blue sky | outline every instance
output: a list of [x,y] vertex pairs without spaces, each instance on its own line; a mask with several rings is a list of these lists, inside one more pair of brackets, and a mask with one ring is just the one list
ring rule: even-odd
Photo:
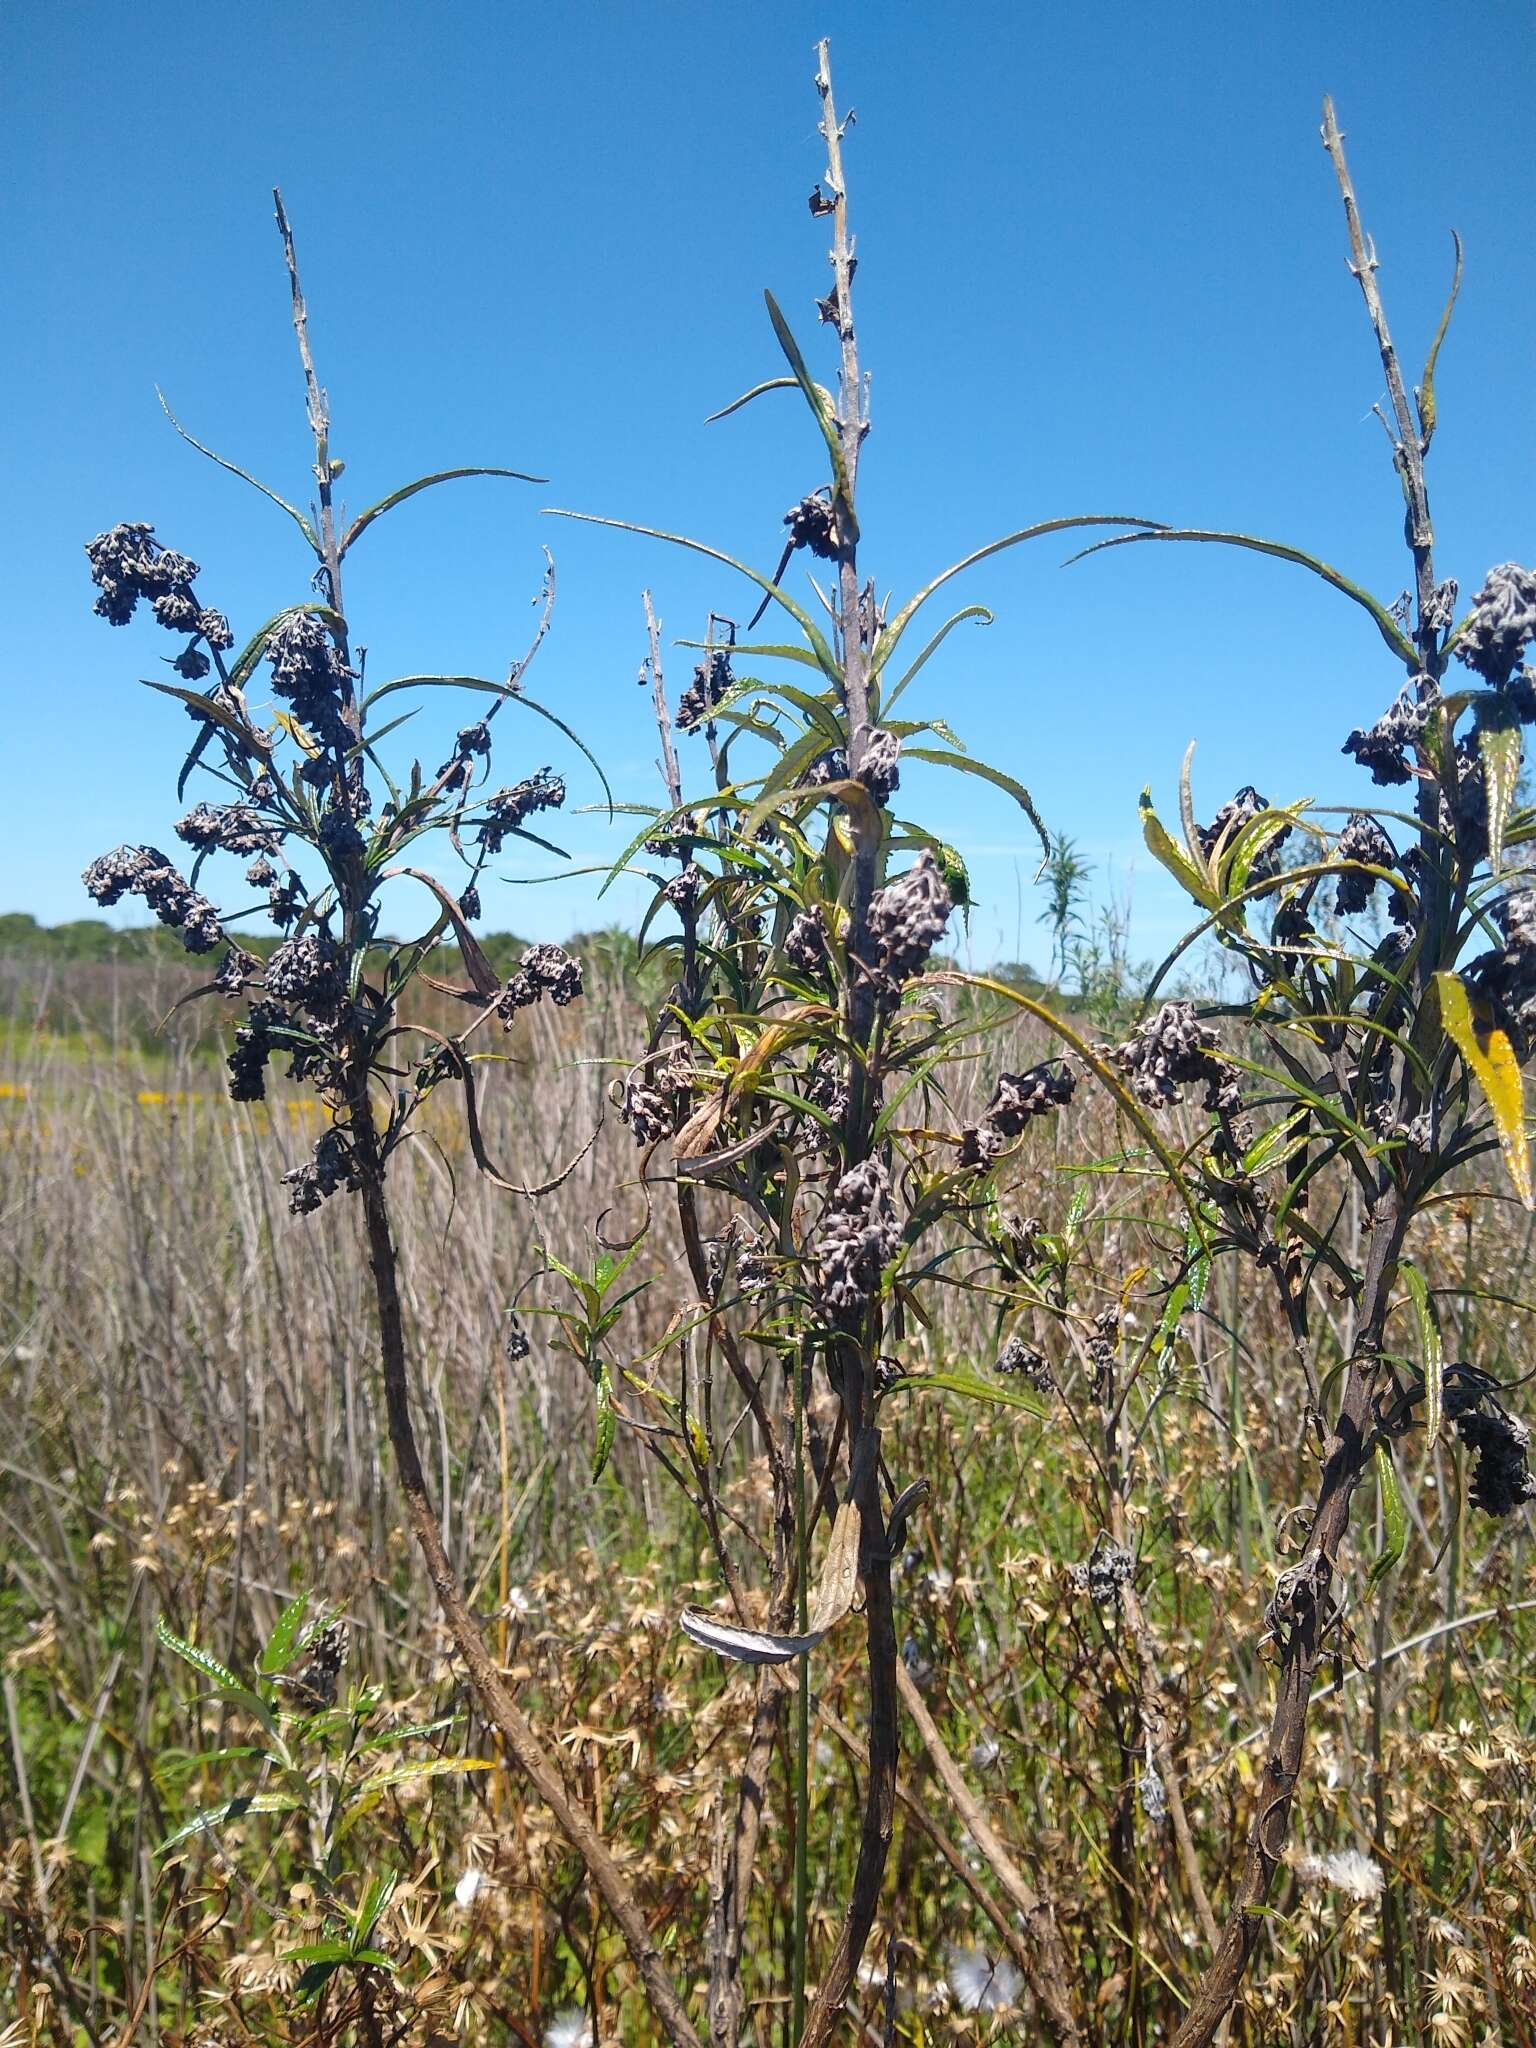
[[[1383,391],[1317,126],[1323,90],[1335,94],[1401,355],[1415,374],[1448,286],[1453,226],[1466,241],[1467,281],[1441,364],[1431,487],[1443,568],[1469,593],[1492,560],[1532,559],[1535,44],[1527,5],[966,5],[423,5],[169,4],[11,8],[0,26],[8,288],[4,318],[9,591],[0,640],[5,722],[0,905],[52,921],[90,913],[77,879],[86,859],[119,839],[168,841],[181,714],[140,688],[171,644],[148,623],[114,632],[92,616],[82,542],[115,519],[142,518],[205,566],[200,590],[246,631],[305,591],[302,546],[279,513],[176,441],[154,400],[158,381],[190,430],[300,499],[310,458],[268,188],[280,182],[297,232],[318,355],[354,506],[427,469],[482,460],[547,474],[548,488],[481,481],[430,493],[374,529],[352,562],[347,601],[374,680],[423,668],[498,675],[527,640],[545,543],[559,563],[559,611],[529,686],[589,737],[620,796],[653,794],[655,741],[635,679],[648,583],[670,635],[696,635],[708,608],[751,610],[744,587],[672,549],[539,516],[566,505],[690,531],[772,568],[786,506],[822,479],[817,440],[796,400],[778,393],[717,426],[704,416],[780,366],[760,295],[770,286],[831,381],[811,302],[825,287],[825,230],[804,203],[819,168],[811,47],[829,33],[840,98],[858,109],[847,164],[862,261],[856,289],[875,420],[862,483],[866,567],[897,598],[994,534],[1058,513],[1127,512],[1288,538],[1321,553],[1390,601],[1406,580],[1398,491],[1372,407]],[[1180,754],[1193,737],[1202,815],[1249,779],[1275,800],[1364,796],[1339,741],[1386,706],[1397,681],[1369,620],[1295,569],[1217,549],[1129,548],[1067,571],[1048,541],[987,562],[957,588],[996,622],[958,632],[910,695],[1031,787],[1044,814],[1131,892],[1138,950],[1157,951],[1180,929],[1180,901],[1139,846],[1135,798],[1148,780],[1171,816]],[[909,775],[903,796],[972,862],[975,956],[1046,956],[1030,831],[1003,796]],[[635,908],[578,880],[488,891],[487,924],[553,937]],[[505,779],[552,758],[535,724],[502,721]],[[580,860],[617,852],[626,828],[588,818],[562,835]],[[439,704],[409,729],[431,767],[458,708]],[[558,755],[577,803],[597,793],[580,763]]]

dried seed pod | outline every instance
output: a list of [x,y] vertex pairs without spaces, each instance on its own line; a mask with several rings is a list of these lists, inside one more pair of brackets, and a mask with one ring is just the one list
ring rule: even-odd
[[324,1132],[316,1143],[312,1159],[281,1175],[282,1184],[289,1188],[289,1209],[294,1215],[307,1215],[318,1209],[323,1202],[340,1190],[355,1191],[360,1185],[350,1150],[342,1133],[334,1128]]
[[786,512],[783,523],[788,530],[789,545],[795,549],[805,548],[818,558],[831,560],[836,557],[838,546],[833,508],[827,497],[813,493],[799,501]]
[[692,731],[707,723],[714,710],[733,686],[733,678],[729,650],[721,648],[709,650],[695,669],[693,679],[679,701],[676,722],[679,731]]
[[1108,1541],[1101,1532],[1088,1559],[1070,1566],[1067,1577],[1076,1589],[1087,1592],[1096,1604],[1105,1604],[1118,1598],[1121,1587],[1134,1577],[1135,1561],[1129,1552]]
[[819,1243],[823,1295],[830,1314],[843,1319],[858,1316],[878,1285],[881,1271],[900,1243],[900,1231],[895,1221],[889,1177],[881,1161],[870,1158],[849,1169],[835,1183],[823,1214]]
[[1497,1399],[1487,1376],[1471,1368],[1458,1365],[1445,1367],[1444,1410],[1474,1458],[1469,1495],[1472,1504],[1491,1516],[1502,1519],[1536,1497],[1536,1478],[1529,1466],[1531,1434],[1528,1426],[1507,1413]]
[[485,816],[476,833],[477,841],[489,855],[499,853],[507,837],[518,830],[529,816],[546,809],[560,808],[567,798],[564,780],[545,767],[513,786],[501,789],[485,800]]
[[868,733],[860,779],[876,803],[884,805],[899,786],[899,768],[900,740],[896,735],[882,728],[874,728]]
[[196,892],[163,853],[152,847],[121,846],[91,863],[82,877],[87,892],[103,907],[111,907],[127,893],[141,898],[160,923],[180,931],[186,951],[198,954],[213,950],[223,939],[223,928],[213,904]]
[[[1397,855],[1394,845],[1376,819],[1367,813],[1357,812],[1350,816],[1335,845],[1333,858],[1338,861],[1352,861],[1389,869],[1396,865]],[[1356,871],[1339,874],[1336,886],[1336,907],[1340,915],[1355,915],[1364,910],[1377,885],[1376,876]]]
[[322,1021],[334,1020],[347,997],[347,977],[345,956],[330,935],[321,931],[306,933],[281,944],[267,962],[264,980],[267,995],[276,1002],[303,1010]]
[[1425,729],[1430,709],[1438,699],[1438,692],[1431,683],[1422,702],[1416,686],[1429,679],[1421,678],[1403,689],[1388,711],[1372,727],[1352,730],[1341,749],[1367,768],[1378,786],[1404,785],[1412,780],[1413,770],[1410,758]]
[[899,985],[922,968],[938,939],[943,935],[953,903],[931,850],[925,847],[912,868],[874,894],[868,912],[868,928],[875,955],[875,966],[887,985],[884,992],[889,999],[899,995]]
[[1497,687],[1506,684],[1526,647],[1536,636],[1536,572],[1509,561],[1491,568],[1472,602],[1472,610],[1455,648],[1456,657]]
[[1114,1048],[1111,1057],[1126,1075],[1133,1093],[1148,1107],[1174,1105],[1181,1100],[1180,1089],[1187,1084],[1210,1081],[1215,1060],[1216,1033],[1198,1022],[1191,1002],[1176,1001],[1164,1004],[1154,1017],[1143,1022],[1131,1039]]
[[221,850],[236,854],[257,855],[273,853],[281,847],[282,839],[277,828],[262,818],[254,807],[248,804],[211,805],[204,802],[198,804],[178,821],[174,828],[177,836],[186,844],[201,852]]
[[295,1673],[283,1676],[280,1682],[302,1712],[317,1712],[335,1705],[339,1681],[350,1647],[350,1630],[343,1620],[329,1623],[308,1639],[306,1660]]
[[786,963],[797,972],[808,977],[818,975],[826,965],[829,957],[826,926],[819,908],[814,907],[797,915],[786,931],[783,947]]
[[1049,1363],[1044,1354],[1026,1343],[1016,1332],[1008,1341],[996,1359],[993,1370],[1000,1375],[1022,1377],[1043,1394],[1053,1391],[1055,1383]]

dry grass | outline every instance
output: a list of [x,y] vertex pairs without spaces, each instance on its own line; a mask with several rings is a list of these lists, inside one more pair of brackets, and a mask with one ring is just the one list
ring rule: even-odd
[[[105,974],[73,1036],[34,1034],[38,991],[16,977],[15,1025],[0,1043],[0,1148],[4,1177],[0,1345],[10,1426],[0,1436],[0,1607],[8,1717],[0,1795],[0,1986],[22,2042],[346,2039],[539,2041],[562,2008],[585,2009],[603,2041],[650,2041],[627,1962],[570,1853],[500,1772],[427,1777],[384,1790],[342,1863],[341,1896],[386,1865],[402,1876],[376,1938],[399,1967],[359,2001],[299,2010],[285,1953],[324,1931],[290,1821],[252,1815],[161,1860],[155,1848],[192,1809],[237,1788],[232,1763],[194,1760],[243,1739],[240,1715],[205,1699],[155,1640],[156,1620],[247,1666],[290,1592],[307,1585],[354,1624],[349,1681],[378,1687],[377,1721],[427,1721],[466,1706],[381,1467],[371,1308],[348,1206],[290,1219],[276,1179],[313,1141],[314,1106],[274,1087],[271,1105],[229,1106],[206,1046],[146,1054],[142,1018],[168,995],[136,974]],[[591,1486],[592,1388],[534,1319],[528,1360],[503,1358],[507,1310],[547,1247],[574,1264],[590,1257],[594,1221],[620,1236],[642,1221],[633,1145],[613,1115],[553,1197],[520,1203],[479,1179],[442,1093],[395,1186],[422,1436],[457,1566],[500,1625],[500,1654],[667,1935],[684,1981],[704,1969],[711,1860],[745,1740],[752,1690],[680,1637],[677,1609],[717,1597],[704,1531],[640,1441],[621,1436],[610,1474]],[[1321,1704],[1297,1837],[1313,1857],[1358,1849],[1384,1873],[1380,1896],[1289,1878],[1232,2036],[1240,2042],[1530,2042],[1535,2038],[1536,1582],[1527,1517],[1498,1526],[1462,1514],[1454,1453],[1409,1451],[1409,1549],[1371,1600],[1357,1555],[1338,1688]],[[933,1482],[897,1583],[907,1659],[969,1781],[1030,1878],[1053,1894],[1084,2005],[1104,2041],[1165,2039],[1202,1960],[1202,1939],[1166,1830],[1148,1815],[1133,1672],[1118,1606],[1096,1606],[1067,1579],[1102,1525],[1081,1369],[1041,1324],[1063,1390],[1048,1420],[922,1393],[893,1428],[892,1467]],[[1267,1297],[1241,1298],[1223,1265],[1144,1424],[1133,1517],[1145,1603],[1204,1873],[1218,1911],[1244,1825],[1270,1680],[1251,1648],[1288,1535],[1274,1506],[1307,1496],[1301,1405]],[[887,1952],[898,1991],[897,2041],[1021,2039],[1019,2014],[960,2011],[954,1949],[997,1947],[982,1868],[909,1729],[902,1819],[854,2038],[881,2040]],[[602,1107],[611,1060],[642,1032],[624,987],[603,977],[578,1010],[532,1012],[486,1092],[487,1145],[504,1173],[540,1180],[580,1153]],[[1086,1097],[1024,1152],[1013,1203],[1059,1232],[1078,1188],[1089,1192],[1070,1291],[1086,1311],[1120,1298],[1146,1329],[1172,1238],[1137,1181],[1057,1170],[1121,1148],[1103,1106]],[[1513,1380],[1522,1367],[1532,1234],[1511,1209],[1449,1205],[1413,1254],[1442,1296],[1456,1355]],[[785,1755],[770,1781],[747,1985],[757,2040],[781,2040],[793,1823]],[[815,1657],[814,1779],[825,1792],[859,1770],[833,1725],[856,1720],[854,1628]],[[656,1346],[692,1292],[659,1202],[620,1356]],[[813,1967],[845,1892],[857,1800],[812,1801]],[[907,1367],[991,1365],[992,1322],[958,1291],[944,1322],[905,1345]],[[719,1473],[749,1577],[767,1494],[745,1430]],[[462,1718],[409,1753],[484,1754],[484,1734]],[[467,1907],[453,1893],[470,1866],[489,1879]]]

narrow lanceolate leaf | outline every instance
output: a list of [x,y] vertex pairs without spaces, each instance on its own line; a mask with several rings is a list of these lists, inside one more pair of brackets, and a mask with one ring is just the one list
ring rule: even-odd
[[301,1801],[296,1795],[276,1792],[261,1792],[253,1794],[243,1794],[201,1811],[160,1843],[157,1854],[163,1854],[196,1834],[209,1831],[240,1819],[248,1813],[268,1814],[292,1811],[300,1807]]
[[334,1831],[334,1840],[338,1843],[395,1788],[421,1781],[498,1768],[493,1760],[482,1758],[432,1757],[382,1773],[365,1781]]
[[959,1372],[937,1371],[897,1378],[887,1392],[936,1390],[955,1393],[970,1399],[1023,1410],[1038,1419],[1045,1419],[1050,1411],[1043,1400],[1019,1387]]
[[904,746],[902,752],[905,759],[922,761],[988,781],[1009,795],[1027,815],[1040,838],[1047,858],[1051,852],[1049,836],[1027,788],[1005,772],[958,753],[937,749]]
[[1170,541],[1228,545],[1271,556],[1307,568],[1369,613],[1389,648],[1415,673],[1420,666],[1417,651],[1387,610],[1374,596],[1329,564],[1299,548],[1247,534],[1225,531],[1193,529],[1158,529],[1115,536],[1096,543],[1069,559],[1073,563],[1109,548],[1145,541]]
[[206,1678],[222,1696],[251,1714],[276,1741],[276,1732],[269,1707],[259,1696],[241,1682],[232,1671],[209,1653],[175,1635],[161,1618],[156,1625],[156,1634],[161,1643]]
[[1523,1081],[1514,1049],[1506,1033],[1495,1025],[1482,1005],[1475,1006],[1457,974],[1443,970],[1434,976],[1444,1028],[1479,1084],[1489,1106],[1512,1183],[1526,1209],[1536,1208],[1536,1201],[1525,1122]]
[[352,1951],[354,1955],[365,1947],[373,1933],[380,1917],[394,1895],[398,1882],[398,1872],[391,1871],[370,1879],[357,1908],[353,1924]]
[[1399,1562],[1406,1548],[1407,1518],[1390,1448],[1384,1441],[1378,1441],[1375,1451],[1375,1466],[1382,1503],[1384,1527],[1383,1545],[1372,1565],[1367,1582],[1367,1592],[1372,1591]]
[[747,1629],[724,1622],[702,1609],[686,1608],[680,1618],[683,1631],[697,1643],[729,1659],[752,1664],[781,1664],[812,1651],[851,1609],[857,1588],[860,1517],[857,1505],[844,1500],[838,1510],[806,1632],[797,1635]]
[[706,418],[705,424],[718,422],[744,407],[757,397],[772,390],[799,388],[799,378],[792,376],[781,376],[764,380]]
[[1442,1339],[1432,1299],[1422,1274],[1411,1263],[1403,1262],[1400,1271],[1414,1305],[1419,1327],[1425,1386],[1425,1428],[1428,1441],[1432,1445],[1438,1437],[1442,1415],[1443,1370]]
[[1139,805],[1144,839],[1153,855],[1205,909],[1216,910],[1220,908],[1220,897],[1207,877],[1171,836],[1158,818],[1151,802],[1150,787],[1142,791]]
[[1455,265],[1451,290],[1427,357],[1421,384],[1416,393],[1421,429],[1421,453],[1427,452],[1437,423],[1437,411],[1434,383],[1438,355],[1450,322],[1462,279],[1463,253],[1460,235],[1453,230]]
[[321,543],[308,519],[294,506],[244,468],[199,441],[184,428],[170,407],[163,392],[156,386],[156,395],[168,419],[179,436],[197,451],[230,473],[245,481],[282,510],[296,523],[308,543],[317,555],[321,554]]
[[843,522],[852,529],[847,538],[857,541],[858,531],[848,491],[848,481],[834,401],[828,391],[811,378],[795,338],[772,294],[765,290],[764,299],[776,336],[821,431],[826,444]]
[[265,1675],[279,1673],[285,1670],[294,1655],[307,1613],[310,1596],[307,1590],[298,1595],[284,1607],[263,1651],[257,1668]]
[[1502,868],[1505,836],[1513,808],[1521,770],[1522,744],[1519,726],[1512,724],[1506,727],[1480,726],[1478,736],[1480,753],[1485,770],[1490,868],[1497,872]]
[[365,530],[381,516],[420,492],[446,481],[477,477],[494,477],[536,483],[548,482],[546,478],[501,467],[471,466],[448,469],[416,479],[369,507],[354,519],[341,542],[339,552],[343,557]]
[[616,1431],[616,1418],[611,1381],[606,1365],[600,1368],[597,1386],[597,1434],[591,1478],[594,1485],[601,1476],[610,1458]]

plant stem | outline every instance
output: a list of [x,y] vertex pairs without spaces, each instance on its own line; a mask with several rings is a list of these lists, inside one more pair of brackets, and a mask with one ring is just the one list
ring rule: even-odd
[[469,1606],[447,1553],[423,1472],[412,1422],[397,1263],[365,1064],[354,1067],[349,1130],[360,1182],[371,1269],[379,1317],[381,1360],[390,1439],[409,1518],[456,1647],[463,1658],[476,1699],[533,1789],[549,1808],[563,1834],[581,1856],[598,1891],[618,1925],[656,2017],[673,2048],[700,2048],[700,2041],[636,1897],[585,1811],[572,1800],[557,1768],[513,1698]]

